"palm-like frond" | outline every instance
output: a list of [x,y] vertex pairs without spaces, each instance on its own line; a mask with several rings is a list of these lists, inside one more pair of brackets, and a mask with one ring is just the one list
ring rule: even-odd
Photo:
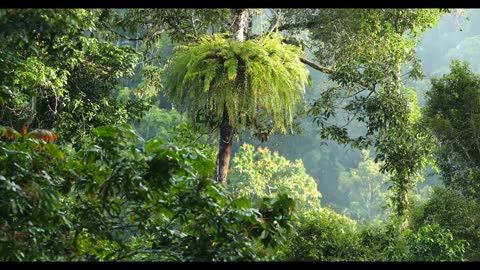
[[299,58],[303,52],[298,47],[282,43],[281,37],[277,34],[256,39],[240,42],[228,39],[223,35],[206,36],[197,42],[178,48],[165,71],[164,77],[166,94],[180,111],[185,111],[193,117],[201,110],[206,110],[217,119],[221,118],[223,111],[223,103],[227,106],[231,123],[234,128],[242,129],[248,127],[251,120],[255,118],[258,112],[266,112],[273,120],[275,129],[285,132],[292,125],[295,110],[302,98],[305,91],[305,85],[310,82],[309,72]]

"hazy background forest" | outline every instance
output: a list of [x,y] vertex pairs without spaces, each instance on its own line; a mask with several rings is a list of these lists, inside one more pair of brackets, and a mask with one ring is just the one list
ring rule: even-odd
[[[277,123],[276,105],[267,105],[253,118],[239,116],[232,125],[235,131],[226,187],[218,178],[220,115],[211,95],[199,108],[195,103],[220,84],[227,85],[241,77],[241,60],[225,63],[225,78],[208,76],[210,66],[196,66],[191,60],[201,56],[209,61],[228,50],[231,27],[241,15],[229,10],[43,10],[0,10],[0,69],[0,181],[0,259],[6,261],[64,260],[223,261],[249,260],[302,261],[473,261],[480,259],[479,148],[476,140],[479,129],[480,73],[480,9],[423,10],[383,10],[305,11],[251,10],[244,48],[262,55],[253,39],[275,53],[315,59],[319,66],[335,67],[335,71],[320,72],[312,63],[307,65],[311,82],[295,108],[291,126],[286,120],[290,107],[281,112],[282,124]],[[318,17],[337,18],[346,35],[332,38],[335,32],[327,22],[324,28],[300,20]],[[302,78],[296,58],[292,62],[291,78]],[[216,56],[200,50],[219,47]],[[189,88],[205,89],[189,96]],[[227,96],[221,101],[239,106]],[[297,100],[285,93],[284,100]],[[289,86],[296,85],[271,76]],[[377,99],[368,104],[371,93]],[[377,70],[378,62],[388,63]],[[362,33],[364,25],[373,28]]]

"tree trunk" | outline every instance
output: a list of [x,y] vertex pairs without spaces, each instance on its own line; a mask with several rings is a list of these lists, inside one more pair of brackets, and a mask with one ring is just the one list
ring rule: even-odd
[[226,105],[224,104],[223,116],[219,128],[219,148],[217,160],[217,172],[215,178],[215,180],[225,186],[227,185],[227,178],[228,172],[231,156],[232,146],[233,142],[234,130],[231,124],[230,124],[228,112]]
[[245,38],[244,37],[245,27],[247,22],[248,16],[248,11],[245,9],[235,9],[234,12],[235,13],[234,17],[233,34],[233,38],[238,41],[243,42]]
[[[215,180],[225,186],[227,185],[227,179],[231,156],[233,140],[233,138],[235,131],[230,121],[229,117],[229,113],[225,103],[224,104],[223,115],[222,120],[219,126],[219,147],[217,159],[217,166],[215,176]],[[245,38],[244,37],[245,26],[247,21],[248,15],[248,11],[245,9],[234,9],[233,38],[238,41],[243,42]],[[238,76],[241,78],[242,76]]]

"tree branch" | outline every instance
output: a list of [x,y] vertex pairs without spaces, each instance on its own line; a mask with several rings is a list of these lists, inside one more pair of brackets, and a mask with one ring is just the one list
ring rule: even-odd
[[[330,68],[322,66],[311,61],[305,58],[301,57],[300,56],[300,61],[305,64],[306,64],[314,69],[327,74],[332,74],[336,72],[336,71]],[[363,83],[356,83],[360,86],[371,92],[369,95],[373,92],[375,92],[375,90],[374,86],[369,86]],[[363,90],[355,94],[357,94],[361,92],[365,90]]]
[[317,64],[305,58],[300,58],[300,61],[305,64],[306,64],[315,69],[324,73],[331,74],[333,74],[335,71],[331,69]]

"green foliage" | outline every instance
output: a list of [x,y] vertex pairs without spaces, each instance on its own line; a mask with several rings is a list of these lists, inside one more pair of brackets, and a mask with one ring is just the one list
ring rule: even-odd
[[356,222],[327,208],[308,210],[300,213],[300,219],[293,233],[289,234],[287,242],[279,252],[278,256],[281,260],[296,261],[352,261],[357,259],[359,246],[359,238],[356,232]]
[[340,172],[338,189],[346,194],[350,201],[349,207],[345,209],[347,214],[356,220],[358,220],[364,224],[383,221],[387,218],[388,210],[386,208],[387,204],[387,200],[390,195],[385,186],[387,179],[388,178],[380,173],[380,164],[374,162],[374,160],[369,157],[369,150],[362,150],[362,156],[363,160],[359,163],[357,168],[350,169],[344,172]]
[[278,194],[287,192],[297,202],[297,209],[316,209],[320,208],[320,201],[321,195],[317,188],[317,185],[314,179],[306,173],[301,160],[291,162],[281,156],[276,152],[272,153],[268,148],[263,148],[259,147],[256,151],[253,146],[248,144],[243,144],[236,154],[232,162],[231,172],[228,181],[228,188],[235,196],[245,196],[257,201],[264,197],[273,197]]
[[[323,138],[332,139],[343,144],[350,144],[355,147],[364,148],[371,145],[375,147],[378,160],[384,161],[381,171],[391,174],[392,186],[395,196],[392,202],[398,215],[402,215],[408,204],[407,196],[427,162],[432,143],[428,135],[418,123],[418,114],[415,109],[416,98],[402,84],[402,73],[407,72],[412,79],[421,77],[421,67],[415,53],[414,47],[418,42],[420,34],[431,26],[435,25],[443,11],[430,9],[419,10],[409,9],[380,9],[376,10],[358,9],[354,10],[344,9],[314,9],[310,10],[290,10],[282,12],[284,20],[280,28],[287,30],[310,29],[307,42],[312,48],[318,61],[323,65],[333,69],[328,78],[337,84],[323,93],[321,98],[314,103],[310,111],[316,122],[322,126],[321,134]],[[366,131],[363,135],[352,137],[345,126],[354,120],[365,123]],[[331,124],[328,120],[336,116],[339,108],[343,108],[348,117],[345,125]]]
[[15,140],[8,142],[0,140],[0,195],[2,199],[0,205],[1,209],[0,214],[0,260],[7,261],[58,260],[68,260],[71,255],[71,239],[69,233],[73,226],[65,210],[63,201],[70,185],[70,174],[63,161],[65,156],[62,151],[57,145],[49,144],[36,139],[19,136]]
[[151,139],[156,136],[163,138],[169,139],[168,137],[172,128],[186,122],[185,121],[182,116],[174,110],[170,111],[165,110],[155,106],[152,106],[145,114],[142,118],[136,121],[135,126],[138,133],[146,140]]
[[[144,241],[142,247],[130,252],[137,252],[141,249],[159,250],[160,254],[149,258],[156,260],[176,260],[215,261],[244,259],[249,260],[255,257],[251,243],[255,237],[264,240],[266,244],[271,244],[278,229],[288,223],[288,217],[282,215],[289,212],[293,205],[289,197],[279,197],[278,201],[265,201],[258,210],[249,208],[249,202],[242,198],[235,200],[230,199],[223,189],[215,184],[209,179],[213,174],[214,165],[202,152],[190,147],[183,148],[173,144],[165,144],[159,139],[152,140],[146,144],[144,153],[135,146],[127,144],[128,148],[124,150],[117,143],[111,144],[112,136],[118,140],[118,130],[108,127],[99,134],[108,135],[97,144],[108,151],[101,144],[114,146],[115,151],[106,158],[98,157],[91,161],[97,163],[102,160],[108,161],[106,168],[116,175],[119,166],[110,162],[118,160],[123,163],[126,156],[131,158],[125,166],[130,174],[106,178],[104,183],[91,191],[85,187],[90,196],[97,194],[102,190],[102,186],[119,187],[120,189],[109,195],[107,205],[122,203],[113,209],[122,209],[116,216],[107,216],[99,220],[114,220],[117,227],[126,228],[133,226],[129,230],[143,235]],[[118,250],[118,258],[128,255],[128,248]],[[98,236],[105,235],[111,229],[111,225],[102,232]],[[87,229],[91,230],[99,228],[98,224],[93,224]],[[130,131],[126,130],[129,137],[135,137]],[[105,197],[97,203],[105,204]],[[122,236],[120,243],[126,243]],[[105,173],[102,165],[100,172]],[[125,196],[123,200],[116,199]]]
[[3,30],[0,39],[0,86],[0,102],[4,105],[0,110],[0,123],[19,129],[26,123],[32,128],[55,130],[59,135],[61,141],[74,143],[78,147],[86,139],[94,133],[93,128],[101,125],[125,122],[139,117],[148,108],[150,101],[149,97],[136,96],[129,99],[117,99],[115,89],[121,78],[131,76],[140,56],[129,46],[118,47],[102,39],[104,31],[99,25],[101,11],[78,9],[73,10],[55,9],[8,9],[0,19],[0,26]]
[[299,103],[305,90],[305,85],[309,80],[308,71],[299,60],[301,50],[295,46],[283,44],[279,35],[265,36],[261,38],[240,42],[228,39],[221,35],[204,36],[198,41],[178,48],[165,72],[165,90],[167,95],[180,111],[185,111],[194,119],[199,119],[216,126],[223,114],[224,104],[228,110],[230,123],[236,128],[248,128],[259,115],[265,115],[272,118],[274,124],[273,128],[285,132],[292,123],[296,107]]
[[[92,15],[84,10],[64,10],[6,9],[0,20],[0,26],[3,30],[0,39],[0,85],[0,101],[3,105],[1,122],[18,128],[36,111],[35,100],[36,96],[48,95],[51,99],[63,96],[69,72],[63,68],[59,67],[59,63],[63,66],[72,64],[76,43],[82,40],[81,30],[93,27]],[[16,122],[19,116],[23,121],[20,125]],[[57,59],[51,59],[48,54],[54,54]]]
[[[103,23],[111,27],[117,27],[129,34],[134,35],[141,35],[146,42],[147,46],[151,46],[151,43],[161,38],[162,34],[167,33],[174,42],[187,42],[195,40],[208,33],[209,31],[224,32],[228,32],[228,26],[227,22],[231,17],[233,12],[229,9],[222,9],[218,8],[212,9],[173,8],[145,9],[135,8],[121,11],[107,9],[103,10],[105,19]],[[118,37],[120,33],[112,33],[112,38]],[[141,26],[141,31],[137,28]],[[142,26],[148,25],[147,28]]]
[[480,113],[478,106],[480,99],[480,78],[478,74],[474,74],[469,68],[468,64],[455,61],[450,65],[451,73],[439,78],[432,79],[432,87],[427,93],[427,106],[425,110],[425,121],[432,131],[439,144],[435,151],[437,165],[441,172],[442,179],[446,185],[460,191],[471,198],[479,201],[480,184],[478,167],[480,160],[480,145],[477,139],[480,134],[480,129],[478,125],[480,118]]
[[[309,30],[305,43],[311,47],[320,64],[331,67],[336,71],[330,78],[344,86],[351,86],[358,84],[375,87],[376,83],[381,84],[388,81],[397,81],[397,73],[402,64],[407,63],[413,68],[408,74],[413,77],[418,77],[421,73],[419,61],[416,57],[414,48],[417,43],[422,32],[435,25],[440,17],[445,11],[436,9],[309,9],[289,9],[280,11],[281,21],[279,28],[291,32],[305,29]],[[301,43],[305,36],[297,35],[296,40]]]
[[64,99],[70,101],[63,104],[62,108],[51,125],[55,127],[62,139],[77,143],[84,135],[91,136],[95,127],[109,124],[126,122],[140,116],[149,105],[149,99],[136,99],[129,98],[117,99],[115,88],[121,78],[131,76],[138,59],[138,56],[131,47],[117,47],[106,42],[100,43],[93,38],[83,50],[78,64],[70,71],[69,84]]
[[[274,10],[267,17],[252,11],[251,23],[245,31],[248,40],[241,43],[214,33],[231,31],[233,11],[225,9],[140,9],[128,10],[0,9],[0,198],[0,260],[13,261],[235,261],[239,260],[392,261],[455,261],[479,259],[479,234],[478,175],[478,77],[464,64],[453,62],[450,74],[432,81],[423,123],[414,93],[402,84],[402,72],[414,79],[422,77],[415,49],[421,33],[436,23],[443,10],[357,9]],[[218,124],[225,105],[230,114],[230,121],[238,131],[254,126],[257,132],[297,131],[294,120],[303,120],[301,104],[309,74],[299,59],[303,56],[300,48],[286,43],[308,47],[320,64],[332,69],[320,99],[313,103],[310,113],[319,126],[300,148],[284,137],[278,148],[243,145],[234,157],[229,191],[212,181],[216,155],[211,135]],[[434,138],[423,128],[425,122],[437,139],[436,162],[449,189],[435,189],[431,199],[425,201],[415,200],[408,216],[358,228],[356,221],[321,206],[317,185],[305,168],[322,184],[334,183],[331,197],[342,203],[351,198],[348,214],[365,222],[373,220],[385,202],[381,173],[391,176],[395,210],[403,214],[416,181],[423,179],[421,173],[428,161]],[[153,108],[146,112],[161,87],[176,107],[189,115],[195,124],[186,123],[180,113]],[[375,163],[357,150],[339,157],[342,152],[338,146],[318,147],[314,140],[326,138],[361,149],[375,147]],[[478,34],[474,33],[445,55],[449,58],[474,57]],[[181,42],[164,72],[163,64],[173,45],[170,41]],[[260,32],[265,28],[281,31],[283,35]],[[161,94],[157,99],[163,108],[166,102]],[[424,81],[414,86],[428,87]],[[288,154],[285,158],[272,149]],[[134,122],[136,130],[125,122]],[[198,130],[206,124],[209,130]]]
[[[356,120],[367,123],[370,128],[369,133],[353,139],[346,128],[338,126],[322,126],[322,136],[362,148],[368,145],[376,145],[379,160],[385,158],[386,170],[393,171],[393,188],[398,195],[394,202],[400,215],[406,209],[408,192],[414,185],[420,170],[424,167],[431,144],[422,130],[402,116],[413,103],[404,101],[408,95],[399,94],[393,98],[393,102],[389,102],[389,97],[402,89],[401,77],[403,65],[408,64],[407,71],[410,78],[420,78],[421,68],[414,49],[422,32],[436,24],[440,16],[448,10],[383,9],[377,10],[311,9],[309,10],[275,10],[269,20],[271,29],[290,30],[285,40],[297,44],[307,43],[320,63],[333,69],[329,79],[335,82],[334,98],[339,98],[356,96],[362,99],[347,99],[348,121]],[[229,114],[233,122],[238,122],[238,127],[250,126],[255,118],[269,129],[279,129],[284,131],[288,128],[289,116],[283,113],[277,114],[268,109],[257,111],[255,102],[242,102],[246,98],[226,97],[234,92],[240,82],[248,84],[252,82],[237,74],[250,76],[242,67],[242,60],[246,66],[255,59],[244,59],[234,51],[234,45],[226,47],[233,49],[221,51],[224,39],[207,37],[210,47],[201,39],[177,53],[185,58],[177,57],[171,66],[166,78],[174,86],[167,86],[167,92],[173,92],[177,105],[181,103],[197,121],[213,125],[219,122],[225,100],[229,111],[236,111],[240,113]],[[213,33],[221,25],[229,18],[223,11],[213,12],[206,10],[201,12],[177,10],[179,18],[175,27],[166,22],[170,11],[154,11],[143,10],[136,12],[147,19],[158,18],[159,23],[154,23],[152,29],[164,27],[177,35],[180,31],[178,27],[185,27],[183,33],[186,37],[182,41],[198,38],[204,33],[205,27],[195,28],[196,18],[202,18],[203,27],[210,22]],[[380,93],[384,92],[380,98],[371,98],[371,105],[382,101],[388,104],[377,106],[370,106],[372,110],[365,114],[357,112],[364,110],[358,103],[367,101],[366,92],[373,97]],[[266,82],[277,80],[267,72],[258,72],[262,87],[271,88]],[[313,113],[318,118],[335,116],[335,110],[329,105],[326,113],[322,108]],[[375,124],[381,124],[386,134],[378,135],[380,128]],[[216,98],[208,94],[217,87]],[[240,96],[256,96],[237,91]],[[200,95],[205,102],[196,102]],[[200,107],[194,107],[191,103],[198,103]],[[203,18],[205,14],[210,14],[210,18]],[[179,62],[179,67],[174,67],[175,62]],[[268,35],[263,35],[261,39],[267,39]],[[201,29],[193,34],[191,30]],[[405,138],[396,140],[390,137]],[[268,101],[276,99],[269,96]],[[243,83],[239,89],[245,89]],[[284,124],[285,115],[288,121]],[[391,167],[398,163],[398,167]],[[198,90],[191,91],[192,87]]]
[[214,146],[215,144],[215,137],[207,130],[193,126],[186,118],[175,110],[170,110],[170,111],[153,106],[142,118],[135,122],[135,129],[146,141],[155,138],[159,138],[167,142],[173,143],[177,145],[183,145],[186,147],[192,147],[200,150],[207,155],[208,159],[215,160],[217,152]]
[[464,240],[468,243],[465,247],[465,258],[469,260],[476,261],[480,258],[480,245],[480,230],[478,224],[480,224],[480,205],[462,196],[454,191],[442,188],[434,188],[431,198],[426,202],[413,208],[410,217],[412,229],[417,230],[421,227],[432,224],[438,224],[443,228],[449,229],[454,238]]
[[459,240],[447,229],[441,227],[437,224],[427,225],[421,227],[416,230],[404,229],[400,226],[401,219],[393,219],[381,225],[365,228],[360,233],[360,244],[361,248],[359,250],[360,260],[375,261],[463,261],[466,247],[468,247],[468,243],[463,240]]
[[462,261],[468,244],[463,240],[459,240],[448,230],[436,225],[426,225],[413,232],[409,229],[402,229],[400,225],[401,219],[393,219],[381,224],[366,227],[361,230],[357,229],[356,222],[327,208],[300,213],[300,221],[295,228],[294,232],[288,235],[288,240],[277,252],[278,258],[282,260],[307,261]]
[[437,224],[423,226],[414,234],[413,234],[408,238],[409,244],[409,258],[419,261],[462,261],[466,246],[465,241],[455,239],[450,231],[442,228]]
[[114,126],[110,125],[99,127],[91,144],[77,152],[71,148],[62,149],[56,145],[22,136],[10,142],[1,141],[1,183],[0,190],[3,204],[0,219],[3,240],[0,245],[1,260],[140,260],[213,261],[250,260],[257,259],[254,243],[259,242],[266,246],[273,246],[282,239],[281,235],[291,227],[290,217],[294,207],[294,201],[285,194],[280,194],[275,198],[265,198],[258,208],[252,208],[248,199],[241,197],[232,199],[225,190],[210,179],[213,174],[214,163],[199,150],[153,139],[144,145],[138,145],[143,140],[128,124]]
[[359,260],[366,261],[401,261],[406,260],[408,247],[405,236],[400,229],[400,219],[396,218],[393,218],[383,223],[363,228],[359,233],[361,249],[358,253],[362,255]]
[[[239,141],[254,145],[255,149],[259,146],[268,148],[272,152],[278,151],[284,157],[288,160],[302,160],[305,170],[317,183],[318,188],[322,194],[322,205],[328,205],[337,211],[341,211],[349,206],[348,190],[338,190],[340,172],[353,168],[357,168],[358,164],[361,160],[361,155],[359,150],[343,146],[331,141],[326,141],[320,138],[319,129],[321,129],[308,119],[304,119],[300,122],[302,130],[299,134],[295,135],[272,134],[267,142],[259,142],[257,138],[246,133],[241,136]],[[236,153],[240,145],[234,143],[234,152]]]
[[382,161],[379,172],[391,175],[392,189],[393,193],[392,201],[396,214],[401,216],[408,207],[408,193],[415,185],[417,181],[422,180],[422,172],[430,161],[430,156],[434,143],[432,136],[423,125],[415,93],[409,89],[404,89],[405,93],[395,92],[392,88],[379,90],[377,94],[371,98],[367,97],[356,98],[350,105],[349,111],[357,113],[360,120],[368,124],[365,138],[361,136],[356,140],[350,141],[355,145],[362,147],[364,142],[368,144],[375,142],[376,154],[375,161]]

